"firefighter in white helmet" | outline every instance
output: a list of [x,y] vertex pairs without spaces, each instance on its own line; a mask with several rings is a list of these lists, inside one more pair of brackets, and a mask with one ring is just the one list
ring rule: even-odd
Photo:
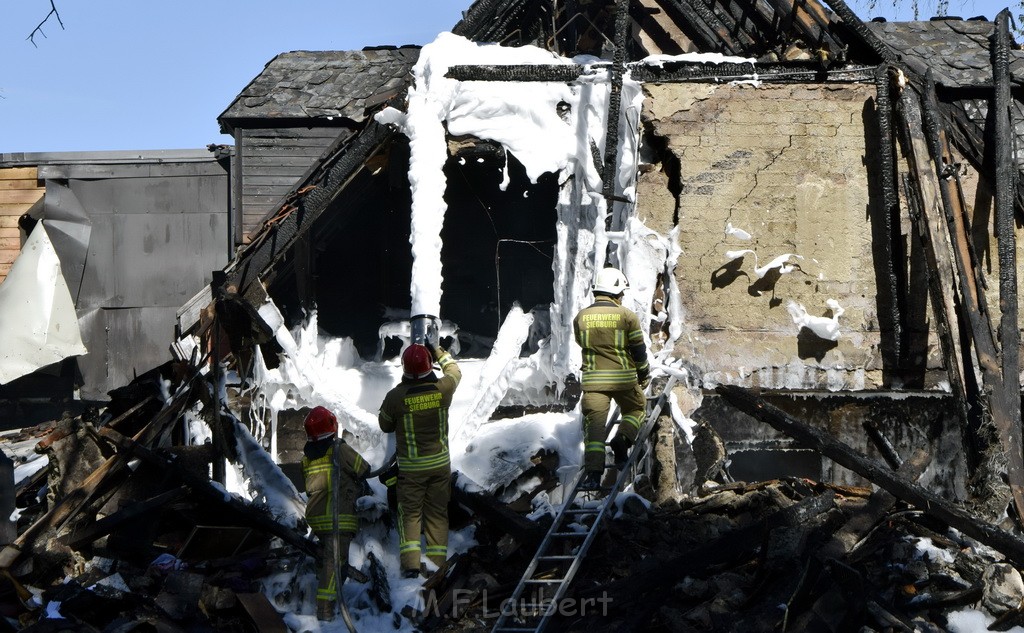
[[635,313],[621,305],[624,291],[628,288],[628,281],[621,271],[610,267],[599,270],[592,288],[595,301],[576,315],[573,323],[575,339],[582,349],[582,407],[584,431],[584,478],[582,484],[586,487],[598,487],[605,465],[606,421],[612,399],[618,404],[622,414],[617,433],[609,444],[614,452],[616,463],[624,462],[644,419],[645,398],[641,385],[646,385],[650,372],[645,345],[639,319]]

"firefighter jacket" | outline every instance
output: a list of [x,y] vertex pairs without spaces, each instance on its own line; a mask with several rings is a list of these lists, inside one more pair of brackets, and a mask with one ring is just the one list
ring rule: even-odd
[[433,374],[421,379],[405,379],[385,396],[379,414],[379,424],[383,432],[396,432],[396,453],[400,473],[420,473],[450,468],[448,440],[448,414],[454,393],[461,379],[461,372],[456,362],[447,351],[442,351],[438,359],[443,375],[440,379]]
[[602,295],[597,297],[595,303],[579,312],[573,322],[575,339],[582,349],[582,391],[618,391],[634,387],[649,374],[647,355],[639,320],[635,313],[621,306],[617,299]]
[[[312,530],[318,533],[331,533],[334,528],[332,501],[333,493],[332,487],[335,481],[339,482],[338,499],[338,527],[340,532],[355,533],[358,527],[355,511],[355,503],[362,489],[361,479],[369,468],[362,456],[341,439],[329,438],[323,440],[306,443],[301,463],[308,497],[306,509],[306,520]],[[332,477],[335,451],[339,453],[337,461],[340,465],[341,471],[339,478]]]

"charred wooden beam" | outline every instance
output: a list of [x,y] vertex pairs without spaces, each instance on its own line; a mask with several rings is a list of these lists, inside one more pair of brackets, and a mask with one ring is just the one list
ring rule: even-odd
[[488,526],[508,534],[521,544],[527,545],[539,543],[546,531],[545,527],[538,523],[530,520],[511,510],[492,496],[482,492],[470,492],[458,486],[453,484],[452,489],[452,499],[461,504],[486,521]]
[[741,3],[734,0],[719,0],[712,3],[713,9],[726,13],[731,21],[733,29],[745,33],[753,33],[748,37],[755,46],[759,44],[763,46],[773,33],[773,20],[775,16],[775,9],[765,0],[756,1],[749,3]]
[[958,316],[956,292],[957,288],[956,272],[947,236],[941,229],[944,222],[944,215],[936,170],[930,160],[928,145],[923,133],[919,100],[911,89],[903,89],[899,97],[899,111],[905,143],[904,151],[915,184],[920,213],[911,213],[925,249],[929,266],[929,282],[942,350],[954,397],[957,401],[963,423],[966,427],[969,399],[966,373],[973,370],[960,344],[961,324]]
[[[687,25],[692,29],[692,33],[696,36],[697,42],[705,52],[723,52],[726,41],[719,38],[718,33],[705,21],[703,16],[695,10],[690,0],[666,0],[666,4],[681,13]],[[729,48],[727,52],[734,52]]]
[[784,62],[759,64],[741,63],[726,63],[714,64],[678,62],[666,62],[663,67],[643,65],[634,65],[631,70],[631,78],[643,82],[673,83],[696,82],[723,82],[752,79],[756,76],[757,80],[763,83],[805,83],[809,81],[828,83],[860,83],[873,80],[876,67],[861,67],[832,70],[826,70],[816,62]]
[[855,14],[843,0],[824,0],[827,5],[842,19],[843,23],[847,25],[884,61],[890,63],[898,62],[898,56],[881,40],[871,31],[867,28],[863,21]]
[[181,486],[160,494],[151,498],[131,505],[84,527],[84,529],[78,530],[62,536],[59,540],[73,549],[79,549],[83,546],[109,534],[128,522],[180,499],[186,496],[188,491],[187,487]]
[[1024,541],[1018,537],[977,519],[959,507],[907,480],[885,467],[878,465],[838,440],[818,429],[805,424],[743,388],[723,385],[715,389],[727,401],[744,413],[775,428],[883,488],[902,500],[913,505],[926,514],[936,518],[980,542],[999,551],[1016,565],[1024,564]]
[[[760,44],[746,29],[740,28],[739,24],[743,19],[742,11],[738,20],[724,3],[719,1],[713,1],[708,3],[707,10],[711,12],[712,16],[723,26],[730,35],[734,37],[740,50],[747,51],[754,49]],[[698,5],[704,4],[701,0],[695,0],[693,4]]]
[[[791,0],[792,22],[803,29],[803,35],[811,44],[815,44],[826,50],[831,57],[845,57],[846,45],[836,40],[830,33],[832,27],[830,17],[826,14],[823,6],[816,2],[807,2],[807,0]],[[790,0],[780,0],[784,4],[788,4]]]
[[457,35],[472,39],[482,30],[494,23],[497,12],[510,4],[507,0],[482,0],[472,4],[461,20],[453,27],[452,32]]
[[1011,39],[1009,31],[1009,10],[1004,8],[996,18],[995,44],[993,48],[993,72],[996,89],[994,99],[996,174],[995,214],[998,238],[1000,323],[1001,380],[999,392],[993,394],[993,418],[1002,437],[1007,459],[1007,473],[1010,487],[1020,519],[1024,522],[1024,448],[1021,437],[1020,387],[1019,380],[1019,346],[1020,342],[1017,305],[1016,248],[1014,217],[1014,192],[1016,188],[1017,171],[1013,163],[1013,125],[1011,111],[1009,53]]
[[186,485],[196,494],[216,505],[229,509],[249,521],[255,527],[280,538],[301,551],[312,556],[316,554],[317,548],[308,540],[294,530],[274,520],[263,512],[250,506],[230,495],[225,495],[223,489],[215,486],[207,479],[195,475],[181,467],[176,460],[158,454],[142,444],[124,436],[112,429],[104,428],[98,432],[120,450],[119,454],[136,457],[173,476]]
[[624,218],[620,218],[615,212],[614,201],[616,197],[615,185],[617,181],[616,175],[619,167],[618,155],[619,151],[619,127],[621,107],[621,97],[630,22],[629,15],[629,0],[615,0],[615,47],[609,87],[609,104],[607,113],[602,181],[602,193],[607,203],[606,214],[606,228],[615,231],[623,230]]
[[733,54],[739,54],[743,49],[742,44],[734,39],[729,27],[710,7],[701,0],[684,0],[684,3],[689,5],[692,10],[717,36],[720,49],[724,47],[724,51]]
[[897,470],[901,465],[903,461],[893,445],[882,433],[876,424],[870,420],[866,420],[862,425],[875,446],[883,458],[890,467]]
[[522,82],[573,82],[588,72],[588,67],[576,64],[562,65],[551,64],[547,65],[515,64],[507,65],[456,65],[449,67],[445,77],[461,81],[499,81]]
[[960,297],[971,332],[978,364],[984,375],[986,383],[992,388],[999,377],[998,361],[984,294],[979,288],[979,272],[971,265],[976,261],[966,219],[966,206],[954,175],[955,166],[942,122],[932,74],[928,70],[923,95],[922,118],[929,148],[937,175],[937,183],[945,214],[946,224],[952,248],[953,262],[956,267]]
[[[818,550],[817,554],[819,559],[841,558],[850,552],[853,548],[896,504],[897,498],[883,488],[879,488],[871,495],[866,506],[853,514],[843,527],[835,532],[830,540]],[[918,450],[898,468],[897,473],[909,481],[916,481],[927,467],[930,457],[924,450]]]
[[[128,460],[125,454],[115,454],[85,479],[80,486],[72,490],[58,503],[28,528],[11,544],[0,550],[0,570],[9,571],[26,553],[31,554],[44,535],[67,524],[74,519],[98,497],[104,494],[126,470]],[[182,411],[193,403],[190,389],[187,385],[172,397],[172,401],[153,418],[135,437],[141,443],[148,444],[161,435],[166,427],[176,420]]]
[[[934,162],[959,281],[960,298],[971,333],[976,357],[984,382],[983,394],[987,401],[985,411],[998,433],[1007,461],[1007,475],[1018,516],[1024,518],[1024,455],[1021,451],[1019,388],[1016,357],[1017,343],[1013,344],[1011,378],[1007,379],[1001,364],[982,286],[980,271],[975,266],[977,260],[973,248],[964,200],[947,137],[943,126],[934,82],[930,70],[925,78],[923,117]],[[1014,249],[1012,189],[1008,189],[1010,246],[1008,247],[1012,281],[1005,289],[1002,260],[1004,249],[1000,250],[1000,287],[1001,305],[1005,304],[1005,297],[1009,296],[1013,309],[1011,338],[1017,339],[1015,259]],[[995,477],[997,473],[989,473],[988,477]]]
[[876,106],[879,130],[879,161],[881,172],[883,203],[883,223],[886,235],[886,240],[883,248],[885,257],[884,268],[890,302],[890,314],[892,334],[893,356],[897,372],[900,368],[903,355],[903,342],[902,338],[903,320],[900,305],[902,298],[896,264],[903,261],[902,257],[897,257],[901,240],[899,216],[900,210],[896,174],[896,143],[893,133],[894,106],[891,97],[890,66],[880,65],[875,75],[876,95]]
[[[875,67],[859,67],[825,71],[817,62],[798,62],[757,64],[749,63],[723,63],[681,62],[667,62],[662,66],[630,64],[631,77],[637,81],[665,83],[698,82],[721,82],[756,78],[763,83],[783,83],[817,81],[829,83],[859,83],[872,80],[875,75]],[[572,82],[589,73],[603,71],[606,66],[554,65],[457,65],[449,68],[446,77],[462,81]]]
[[688,576],[706,574],[719,565],[745,560],[762,547],[764,540],[771,531],[778,528],[807,525],[810,521],[835,507],[835,494],[831,490],[820,495],[807,498],[789,507],[774,513],[748,526],[737,529],[692,550],[662,562],[643,573],[641,577],[630,576],[598,587],[580,592],[581,597],[607,594],[612,598],[608,604],[617,610],[637,601],[648,600],[659,594],[663,596],[668,592],[654,590],[673,585]]
[[262,592],[255,593],[236,593],[237,599],[247,617],[248,623],[258,633],[287,633],[291,630],[286,625],[281,615]]

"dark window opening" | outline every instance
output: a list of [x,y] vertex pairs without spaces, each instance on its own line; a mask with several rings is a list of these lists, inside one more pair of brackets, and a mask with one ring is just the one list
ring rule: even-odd
[[[509,157],[509,185],[502,191],[504,157],[450,159],[445,167],[447,208],[442,235],[442,295],[440,317],[458,325],[461,356],[487,357],[504,318],[516,302],[526,311],[537,310],[532,342],[545,333],[547,311],[554,297],[552,264],[555,251],[558,183],[555,174],[546,174],[532,185],[519,161]],[[304,243],[289,251],[289,261],[275,278],[271,294],[292,326],[309,316],[303,306],[316,308],[320,334],[351,338],[362,359],[371,359],[381,352],[384,359],[396,356],[402,343],[394,338],[379,341],[379,327],[386,322],[406,320],[409,315],[412,259],[410,242],[411,196],[408,181],[408,143],[398,142],[390,148],[386,167],[372,176],[366,169],[348,184],[310,230]]]
[[545,313],[553,299],[553,260],[556,243],[556,232],[558,183],[555,174],[543,174],[534,185],[529,181],[524,168],[514,157],[508,155],[509,184],[501,191],[504,157],[452,158],[446,165],[447,188],[445,197],[448,207],[442,232],[443,291],[440,317],[459,325],[461,353],[466,356],[487,356],[509,310],[517,303],[527,312],[536,308]]

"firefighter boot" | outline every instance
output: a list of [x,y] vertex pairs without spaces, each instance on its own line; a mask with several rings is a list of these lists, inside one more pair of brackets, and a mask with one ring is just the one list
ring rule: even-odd
[[586,471],[579,481],[578,488],[581,490],[597,490],[601,488],[602,471],[598,471]]
[[320,621],[329,622],[334,620],[335,614],[335,603],[322,600],[317,600],[317,619]]
[[621,470],[627,461],[629,448],[632,446],[632,441],[627,438],[621,433],[617,433],[614,438],[610,440],[609,444],[612,450],[616,467]]

